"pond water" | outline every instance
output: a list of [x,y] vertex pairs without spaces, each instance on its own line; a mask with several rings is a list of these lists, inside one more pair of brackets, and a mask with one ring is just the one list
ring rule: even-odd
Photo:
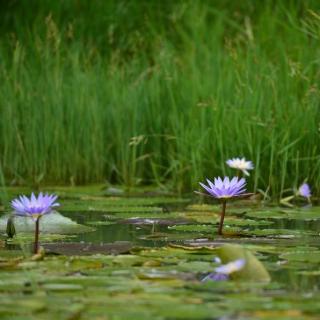
[[[87,228],[86,232],[59,234],[42,233],[40,240],[47,253],[44,258],[36,259],[30,255],[32,233],[19,233],[12,241],[0,240],[0,319],[201,319],[320,319],[320,294],[320,211],[320,207],[292,208],[269,207],[251,200],[229,204],[223,236],[216,236],[220,207],[214,204],[196,204],[189,200],[164,197],[129,198],[71,193],[63,195],[61,213],[63,217]],[[214,259],[225,244],[238,245],[241,250],[249,251],[259,259],[271,277],[271,281],[252,281],[250,277],[217,282],[213,281],[200,281],[218,265]]]
[[111,224],[103,224],[109,221],[99,212],[83,212],[77,213],[63,212],[62,214],[67,217],[71,218],[78,222],[78,223],[94,227],[96,231],[90,232],[82,233],[71,239],[69,241],[81,242],[98,244],[105,243],[111,243],[119,241],[128,241],[137,246],[158,246],[165,245],[165,241],[149,241],[143,240],[143,236],[152,234],[152,232],[167,231],[167,226],[157,225],[156,223],[152,224],[149,218],[147,221],[142,220],[140,225],[135,219],[130,223],[115,222]]

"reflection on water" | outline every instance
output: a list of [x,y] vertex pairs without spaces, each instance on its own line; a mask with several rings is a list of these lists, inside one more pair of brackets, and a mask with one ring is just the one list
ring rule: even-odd
[[[98,212],[90,211],[88,212],[62,212],[63,215],[73,220],[82,225],[87,225],[94,228],[95,232],[89,232],[81,233],[72,238],[72,241],[80,241],[94,243],[108,243],[116,241],[129,241],[138,246],[161,246],[166,245],[166,241],[162,240],[143,240],[142,238],[151,234],[154,232],[173,233],[168,226],[156,224],[139,224],[121,223],[121,219],[116,220],[111,224],[91,224],[95,222],[107,222],[103,212]],[[259,226],[248,226],[244,229],[248,230],[271,229],[283,229],[299,231],[312,231],[315,233],[320,232],[320,220],[314,220],[282,219],[277,219],[270,218],[266,219],[273,223],[269,227],[264,225]],[[314,244],[314,239],[316,242],[319,240],[306,235],[310,244]],[[270,238],[259,238],[259,242],[270,242]],[[213,234],[207,234],[204,236],[212,240],[213,240],[215,236]],[[289,240],[287,246],[296,245],[296,238],[295,241]],[[303,233],[298,240],[300,244],[305,244],[303,238]],[[246,241],[239,236],[239,241]],[[171,220],[169,216],[167,220]],[[201,237],[200,232],[198,237]]]
[[[149,225],[137,225],[129,224],[115,223],[110,225],[94,225],[95,231],[93,232],[88,232],[77,235],[69,240],[73,242],[80,241],[97,244],[104,243],[111,243],[117,241],[129,241],[138,246],[146,246],[153,247],[166,245],[165,241],[156,240],[148,241],[139,238],[150,234],[153,232],[165,232],[167,228],[165,226],[155,225],[157,226]],[[76,221],[77,223],[85,225],[86,224],[92,226],[89,222],[106,221],[101,212],[81,212],[77,213],[63,212],[63,215]]]

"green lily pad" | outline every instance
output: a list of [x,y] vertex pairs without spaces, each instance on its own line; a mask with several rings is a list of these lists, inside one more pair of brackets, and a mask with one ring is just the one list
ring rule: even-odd
[[83,196],[78,199],[65,199],[61,201],[61,209],[64,211],[92,211],[115,212],[153,212],[155,211],[160,212],[164,209],[158,205],[165,206],[169,206],[173,204],[182,204],[189,200],[186,199],[169,197],[160,197],[138,198],[110,197],[101,197]]
[[[33,243],[34,239],[34,234],[32,233],[19,233],[12,239],[8,239],[7,243],[13,245],[22,245],[26,243]],[[59,241],[72,238],[76,237],[75,236],[75,235],[55,234],[45,234],[45,233],[40,235],[40,243],[49,242]]]
[[290,261],[305,262],[316,263],[320,263],[320,251],[313,251],[310,250],[306,251],[295,251],[287,253],[284,253],[280,255],[280,258]]
[[171,241],[179,241],[188,239],[193,238],[193,239],[203,236],[202,234],[196,233],[187,234],[171,233],[159,232],[155,232],[147,235],[141,236],[138,238],[145,240],[152,240]]
[[75,284],[56,283],[55,283],[50,283],[42,285],[42,288],[46,290],[47,291],[77,291],[85,289],[83,287],[83,286]]
[[[189,224],[187,225],[179,225],[169,226],[169,230],[173,230],[185,232],[216,232],[216,226],[214,227],[210,224]],[[236,218],[234,219],[230,218],[226,218],[224,223],[224,227],[226,231],[231,226],[256,226],[269,225],[273,223],[268,221],[263,220],[261,221],[257,221],[250,219],[240,219]],[[217,225],[219,221],[216,221],[215,225]]]
[[[52,213],[47,215],[42,216],[40,220],[40,233],[63,234],[73,234],[93,231],[94,229],[87,226],[81,225],[68,218],[57,212]],[[15,216],[13,221],[17,234],[22,233],[34,233],[35,224],[33,220],[29,217]],[[7,224],[7,221],[11,215],[7,214],[0,217],[0,231],[5,232]]]
[[127,219],[139,219],[137,218],[144,219],[169,219],[167,218],[174,219],[178,219],[176,218],[182,219],[178,213],[172,212],[171,213],[155,211],[149,211],[151,210],[147,211],[139,211],[133,212],[127,211],[122,212],[110,213],[106,215],[102,215],[105,217],[112,220]]
[[122,204],[117,206],[118,205],[110,205],[110,203],[106,204],[105,202],[99,201],[91,201],[87,202],[83,201],[78,201],[76,202],[67,202],[63,203],[62,210],[65,211],[91,211],[108,213],[137,212],[148,212],[153,213],[160,212],[160,213],[164,210],[160,207],[146,206],[126,206]]
[[283,229],[255,229],[257,230],[244,231],[243,234],[248,235],[263,237],[285,238],[289,238],[287,239],[299,237],[315,236],[319,234],[316,232],[309,231],[305,230],[301,230]]
[[101,226],[110,225],[114,225],[115,223],[116,222],[112,221],[106,220],[108,221],[90,221],[85,223],[91,225],[96,226]]
[[150,219],[142,218],[132,218],[128,219],[122,220],[118,223],[130,224],[141,225],[159,225],[168,226],[180,224],[178,225],[184,225],[190,223],[190,221],[189,220],[179,219],[174,219],[154,218],[148,218]]
[[312,207],[297,209],[298,208],[288,209],[276,207],[274,208],[266,208],[266,210],[250,211],[246,213],[247,218],[248,217],[262,219],[281,219],[296,220],[300,220],[311,221],[320,219],[320,209],[317,207]]
[[198,225],[191,224],[193,225],[179,225],[169,226],[168,229],[171,230],[186,232],[205,232],[205,233],[209,232],[213,232],[213,226],[211,225],[204,225],[196,224]]
[[180,271],[187,272],[191,272],[195,273],[199,272],[203,273],[208,272],[212,272],[212,271],[214,267],[213,263],[210,261],[181,261],[177,266],[177,270]]
[[96,245],[98,244],[78,243],[63,243],[53,243],[44,245],[45,250],[51,253],[61,254],[66,255],[91,255],[100,253],[101,254],[116,254],[129,252],[132,246],[132,244],[128,242],[118,242],[111,244],[104,244]]

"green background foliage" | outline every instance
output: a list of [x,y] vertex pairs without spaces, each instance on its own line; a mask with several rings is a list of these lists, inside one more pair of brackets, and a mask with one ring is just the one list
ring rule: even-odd
[[297,187],[305,178],[312,184],[314,193],[320,190],[319,95],[320,5],[318,1],[168,1],[77,0],[61,1],[10,0],[1,2],[0,25],[0,111],[0,164],[7,184],[85,183],[106,181],[132,186],[151,183],[169,187],[180,192],[197,188],[197,183],[207,177],[233,173],[225,166],[225,159],[236,156],[244,156],[254,161],[256,168],[250,177],[249,190],[261,189],[277,196],[288,188]]

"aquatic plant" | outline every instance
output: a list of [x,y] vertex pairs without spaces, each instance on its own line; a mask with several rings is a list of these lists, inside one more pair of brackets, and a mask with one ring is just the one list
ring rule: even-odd
[[57,200],[57,196],[55,195],[44,194],[40,192],[37,198],[34,193],[32,193],[30,199],[24,195],[20,196],[12,201],[11,205],[14,210],[14,214],[19,216],[23,216],[32,218],[35,223],[35,231],[34,250],[34,254],[38,253],[39,247],[39,226],[40,218],[44,215],[51,213],[53,208],[59,206],[59,203],[55,202]]
[[310,204],[311,202],[311,189],[308,183],[304,182],[298,189],[294,194],[284,198],[280,200],[280,204],[281,202],[282,204],[290,207],[293,207],[293,205],[289,202],[293,199],[297,197],[302,197],[307,199]]
[[220,200],[222,204],[222,211],[219,225],[218,234],[221,235],[222,231],[225,214],[226,208],[226,204],[227,200],[233,198],[245,195],[246,190],[245,185],[246,187],[246,180],[243,178],[239,179],[238,177],[233,177],[230,181],[229,177],[224,177],[223,181],[219,176],[218,178],[214,178],[214,183],[207,178],[208,186],[200,182],[200,185],[207,191],[209,195]]
[[231,168],[233,168],[239,170],[248,176],[250,175],[248,171],[254,169],[254,165],[253,165],[252,161],[245,161],[247,160],[243,157],[244,158],[233,158],[226,161],[226,164]]
[[311,191],[310,187],[307,183],[303,183],[299,188],[297,194],[297,195],[307,198],[309,201],[311,196]]
[[224,265],[219,266],[215,268],[214,272],[209,274],[204,278],[201,280],[204,281],[210,280],[217,281],[224,281],[229,279],[231,274],[240,270],[244,267],[246,263],[246,259],[238,259],[234,261],[232,261]]

